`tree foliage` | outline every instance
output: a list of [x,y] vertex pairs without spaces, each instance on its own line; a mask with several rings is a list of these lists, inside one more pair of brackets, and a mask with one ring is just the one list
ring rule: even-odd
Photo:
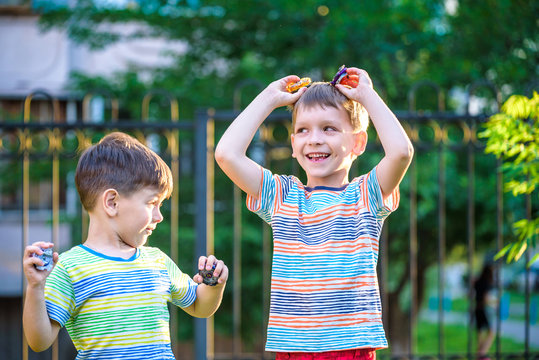
[[[511,192],[513,196],[537,194],[536,191],[539,186],[539,94],[535,91],[531,99],[521,95],[513,95],[503,104],[501,112],[491,117],[485,125],[485,129],[480,135],[488,140],[485,152],[494,154],[503,161],[502,169],[505,176],[505,191]],[[531,219],[525,218],[515,221],[513,225],[518,238],[506,246],[498,253],[497,258],[507,256],[507,261],[517,261],[528,248],[536,248],[536,239],[539,234],[539,218],[536,212]],[[539,259],[539,254],[536,254],[530,263]]]
[[[214,107],[230,107],[233,90],[237,83],[247,78],[255,78],[265,84],[278,77],[292,73],[329,81],[340,64],[354,65],[368,70],[378,87],[394,107],[406,108],[407,92],[413,82],[428,79],[447,89],[458,86],[463,87],[481,79],[487,79],[499,87],[505,86],[510,91],[524,93],[537,75],[537,49],[539,42],[536,20],[539,9],[537,2],[526,0],[455,1],[435,0],[365,1],[307,0],[299,2],[284,0],[263,1],[173,0],[148,0],[130,1],[125,7],[98,6],[103,2],[84,0],[71,7],[51,6],[49,2],[43,2],[41,22],[44,28],[64,28],[71,38],[94,49],[99,49],[117,42],[143,37],[152,37],[184,42],[188,46],[171,67],[154,70],[147,87],[171,89],[184,103],[187,113],[208,103],[208,97]],[[130,33],[118,24],[137,24]],[[448,9],[448,3],[456,4],[455,9]]]

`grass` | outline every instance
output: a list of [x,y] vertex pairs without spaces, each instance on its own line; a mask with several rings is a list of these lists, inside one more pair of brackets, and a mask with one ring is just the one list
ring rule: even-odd
[[[438,354],[439,350],[438,333],[438,324],[422,321],[418,323],[416,330],[416,342],[413,353],[417,355],[433,355]],[[444,333],[443,342],[443,352],[447,355],[455,354],[466,355],[468,351],[468,328],[460,325],[445,325],[443,329]],[[501,353],[522,353],[524,350],[524,345],[511,339],[502,337],[500,349]],[[474,354],[476,347],[475,332],[472,336],[471,350]],[[391,355],[391,343],[389,349],[379,351],[379,355]],[[492,354],[496,349],[496,341],[495,339],[490,351]],[[530,347],[530,351],[539,351],[539,348]]]
[[[420,322],[416,328],[417,348],[417,353],[422,354],[429,354],[438,353],[439,349],[438,334],[439,329],[437,324],[425,322]],[[443,347],[446,353],[466,353],[468,350],[468,328],[460,325],[445,325],[443,329],[444,332]],[[523,352],[523,343],[517,342],[512,339],[501,337],[501,352]],[[475,338],[475,331],[472,335],[472,350],[476,349]],[[495,342],[491,348],[491,352],[495,350]],[[539,350],[538,348],[530,350]]]
[[[470,304],[470,300],[466,298],[456,298],[451,300],[451,311],[464,313],[468,313],[469,309],[469,306],[474,304]],[[524,306],[525,304],[525,295],[514,291],[506,291],[505,294],[509,295],[509,300],[512,305],[518,304]],[[510,311],[508,315],[508,320],[524,321],[525,319],[524,314],[516,314]],[[530,302],[535,300],[537,303],[537,295],[532,295],[530,298]],[[537,318],[532,320],[532,324],[539,322]],[[535,313],[530,313],[530,316],[538,316],[536,311]]]

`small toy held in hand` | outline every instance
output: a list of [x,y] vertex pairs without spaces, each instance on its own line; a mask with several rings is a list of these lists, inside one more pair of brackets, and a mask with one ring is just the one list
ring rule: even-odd
[[338,70],[336,74],[331,82],[331,85],[335,86],[336,84],[340,83],[340,82],[344,76],[346,76],[347,73],[346,72],[347,69],[345,65],[342,65]]
[[53,265],[53,250],[54,249],[50,248],[45,249],[41,248],[43,252],[43,254],[41,255],[33,254],[34,257],[37,257],[43,261],[44,265],[41,266],[35,265],[36,269],[49,271],[52,269]]
[[213,276],[213,273],[215,269],[216,265],[216,263],[214,263],[212,269],[210,270],[199,270],[199,274],[201,275],[203,279],[203,283],[210,286],[216,286],[218,282],[218,277]]
[[342,65],[339,69],[338,71],[331,82],[331,85],[336,86],[334,85],[340,84],[352,87],[353,88],[357,87],[359,82],[359,76],[355,75],[348,75],[347,73],[347,69],[345,65]]
[[344,85],[349,86],[352,88],[356,88],[358,86],[359,80],[359,76],[355,75],[348,75],[348,74],[343,78],[341,79],[340,84]]
[[293,83],[289,83],[286,88],[287,91],[293,93],[297,91],[301,88],[310,85],[312,81],[311,78],[307,77],[303,77],[305,78],[301,78],[300,81]]

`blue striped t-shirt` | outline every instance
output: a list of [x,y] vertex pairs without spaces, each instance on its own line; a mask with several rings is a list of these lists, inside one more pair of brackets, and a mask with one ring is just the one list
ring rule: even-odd
[[263,176],[258,199],[247,196],[247,207],[272,226],[274,243],[271,284],[271,301],[267,337],[266,350],[276,352],[319,352],[365,348],[378,349],[388,347],[382,323],[381,307],[376,270],[380,234],[384,219],[398,207],[399,193],[397,188],[384,202],[376,174],[376,168],[367,174],[356,178],[342,188],[317,187],[308,189],[294,176],[273,175],[268,169],[263,169]]

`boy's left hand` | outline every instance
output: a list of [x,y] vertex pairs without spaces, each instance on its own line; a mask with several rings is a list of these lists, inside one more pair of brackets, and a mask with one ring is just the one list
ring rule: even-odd
[[[228,278],[228,269],[222,260],[218,260],[214,255],[209,255],[208,257],[204,256],[200,256],[198,263],[198,270],[211,270],[215,263],[215,268],[213,271],[213,276],[218,278],[218,285],[225,284]],[[194,281],[200,284],[203,283],[203,278],[198,272],[193,278]]]
[[335,85],[336,88],[348,98],[362,103],[367,93],[368,92],[373,90],[373,84],[366,70],[351,67],[347,69],[347,75],[357,75],[359,79],[357,87],[353,88],[340,84]]

